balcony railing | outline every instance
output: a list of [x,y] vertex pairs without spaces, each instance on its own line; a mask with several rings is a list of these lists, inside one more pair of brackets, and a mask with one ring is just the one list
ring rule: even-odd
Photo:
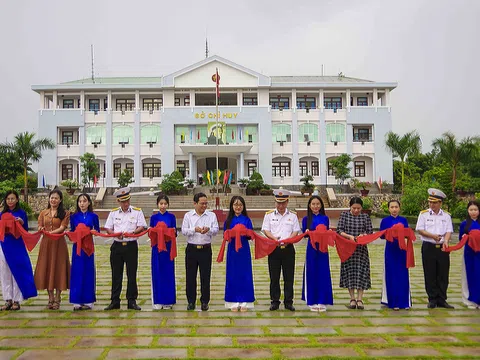
[[362,134],[354,133],[353,136],[353,142],[372,142],[373,140],[373,138],[372,133],[366,134]]

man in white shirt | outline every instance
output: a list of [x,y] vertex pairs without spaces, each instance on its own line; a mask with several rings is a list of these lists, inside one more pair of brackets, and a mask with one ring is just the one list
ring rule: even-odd
[[416,229],[419,233],[422,241],[422,258],[426,291],[428,295],[429,302],[427,306],[429,308],[441,307],[446,308],[454,308],[447,301],[447,290],[449,281],[450,253],[443,251],[448,245],[453,229],[452,222],[450,214],[441,209],[442,203],[446,196],[443,192],[437,189],[432,188],[428,189],[429,196],[428,200],[430,209],[422,211],[419,215],[417,222]]
[[278,241],[278,247],[268,256],[268,260],[270,279],[270,292],[271,302],[270,311],[279,310],[281,292],[280,287],[280,272],[283,272],[284,288],[284,305],[286,310],[295,311],[293,304],[294,290],[293,292],[295,263],[295,249],[293,244],[283,244],[282,240],[295,236],[301,231],[298,219],[296,213],[287,209],[288,201],[290,193],[282,188],[274,191],[276,209],[266,212],[262,226],[262,230],[268,238]]
[[109,310],[120,309],[120,297],[122,288],[123,272],[124,266],[126,263],[127,275],[127,289],[126,296],[128,303],[128,309],[141,310],[136,301],[138,294],[137,280],[138,256],[138,247],[137,238],[128,238],[123,236],[124,233],[131,233],[135,234],[144,231],[147,227],[144,215],[141,209],[130,206],[130,187],[118,189],[114,194],[121,206],[111,211],[105,224],[105,228],[108,234],[121,233],[120,237],[115,238],[110,250],[110,261],[112,272],[111,304],[104,309]]
[[219,227],[216,215],[212,212],[206,210],[208,205],[207,196],[203,193],[198,193],[194,195],[194,209],[185,214],[182,225],[182,234],[187,237],[187,243],[185,259],[186,271],[186,294],[188,303],[187,310],[194,310],[196,301],[197,291],[197,272],[200,268],[201,294],[201,311],[207,311],[209,307],[210,295],[210,284],[212,260],[211,240],[217,234]]

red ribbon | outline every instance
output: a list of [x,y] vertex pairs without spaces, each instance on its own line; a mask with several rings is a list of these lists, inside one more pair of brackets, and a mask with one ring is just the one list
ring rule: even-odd
[[246,236],[251,238],[251,234],[249,233],[253,230],[248,229],[242,224],[236,224],[233,228],[224,231],[222,244],[217,257],[217,262],[223,262],[226,243],[231,241],[232,238],[235,238],[235,249],[237,253],[242,246],[241,241],[241,236]]
[[480,252],[480,230],[470,230],[469,234],[464,234],[466,235],[462,236],[461,241],[457,244],[453,246],[450,246],[445,249],[446,252],[450,252],[455,251],[461,249],[468,241],[468,245],[472,248],[472,250],[477,253]]
[[148,232],[151,242],[151,247],[157,246],[159,252],[163,251],[167,251],[166,244],[167,241],[171,241],[172,245],[170,255],[170,260],[174,260],[176,258],[177,254],[176,236],[176,232],[175,228],[168,228],[164,222],[158,222],[154,228],[149,228]]
[[406,268],[411,268],[415,267],[414,250],[413,245],[413,241],[415,241],[416,237],[413,230],[409,227],[405,228],[402,223],[398,223],[386,230],[385,237],[387,241],[393,242],[394,238],[397,238],[400,249],[405,250],[407,254],[406,263]]
[[312,247],[317,250],[315,245],[319,243],[319,250],[324,253],[328,253],[328,246],[335,246],[335,239],[337,234],[331,230],[327,230],[326,226],[320,223],[315,230],[308,231],[305,235],[309,236]]
[[94,244],[91,229],[83,223],[79,223],[74,232],[66,232],[66,234],[72,242],[77,244],[76,254],[80,257],[82,249],[87,255],[87,256],[91,256],[94,252]]
[[121,233],[121,232],[109,234],[105,233],[101,233],[94,230],[91,231],[92,235],[106,238],[110,238],[115,237],[117,238],[122,236],[128,238],[137,238],[142,236],[148,233],[149,231],[148,229],[136,234],[132,233]]

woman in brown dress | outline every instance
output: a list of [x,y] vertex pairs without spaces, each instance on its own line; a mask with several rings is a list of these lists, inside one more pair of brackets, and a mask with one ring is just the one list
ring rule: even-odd
[[[41,241],[39,253],[34,276],[35,284],[38,290],[42,290],[46,289],[48,292],[49,300],[47,308],[53,310],[58,310],[60,306],[61,296],[61,291],[69,289],[70,277],[70,264],[68,250],[65,237],[56,240],[44,235]],[[62,191],[55,189],[49,193],[49,203],[47,209],[41,212],[38,219],[38,229],[47,231],[53,234],[58,234],[62,233],[66,230],[69,223],[70,213],[64,209]]]

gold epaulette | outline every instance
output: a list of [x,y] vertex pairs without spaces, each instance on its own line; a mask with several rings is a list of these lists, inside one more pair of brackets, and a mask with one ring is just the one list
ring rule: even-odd
[[443,211],[444,213],[450,216],[452,215],[448,212],[444,210]]
[[119,207],[115,208],[110,211],[117,211],[121,208]]
[[272,210],[270,210],[265,213],[265,215],[272,213],[276,210],[274,209]]
[[429,210],[429,209],[425,210],[423,210],[419,213],[422,214],[430,211]]
[[138,211],[142,211],[142,209],[137,207],[131,207],[135,210]]
[[296,211],[290,210],[289,211],[289,212],[296,215],[298,213]]

